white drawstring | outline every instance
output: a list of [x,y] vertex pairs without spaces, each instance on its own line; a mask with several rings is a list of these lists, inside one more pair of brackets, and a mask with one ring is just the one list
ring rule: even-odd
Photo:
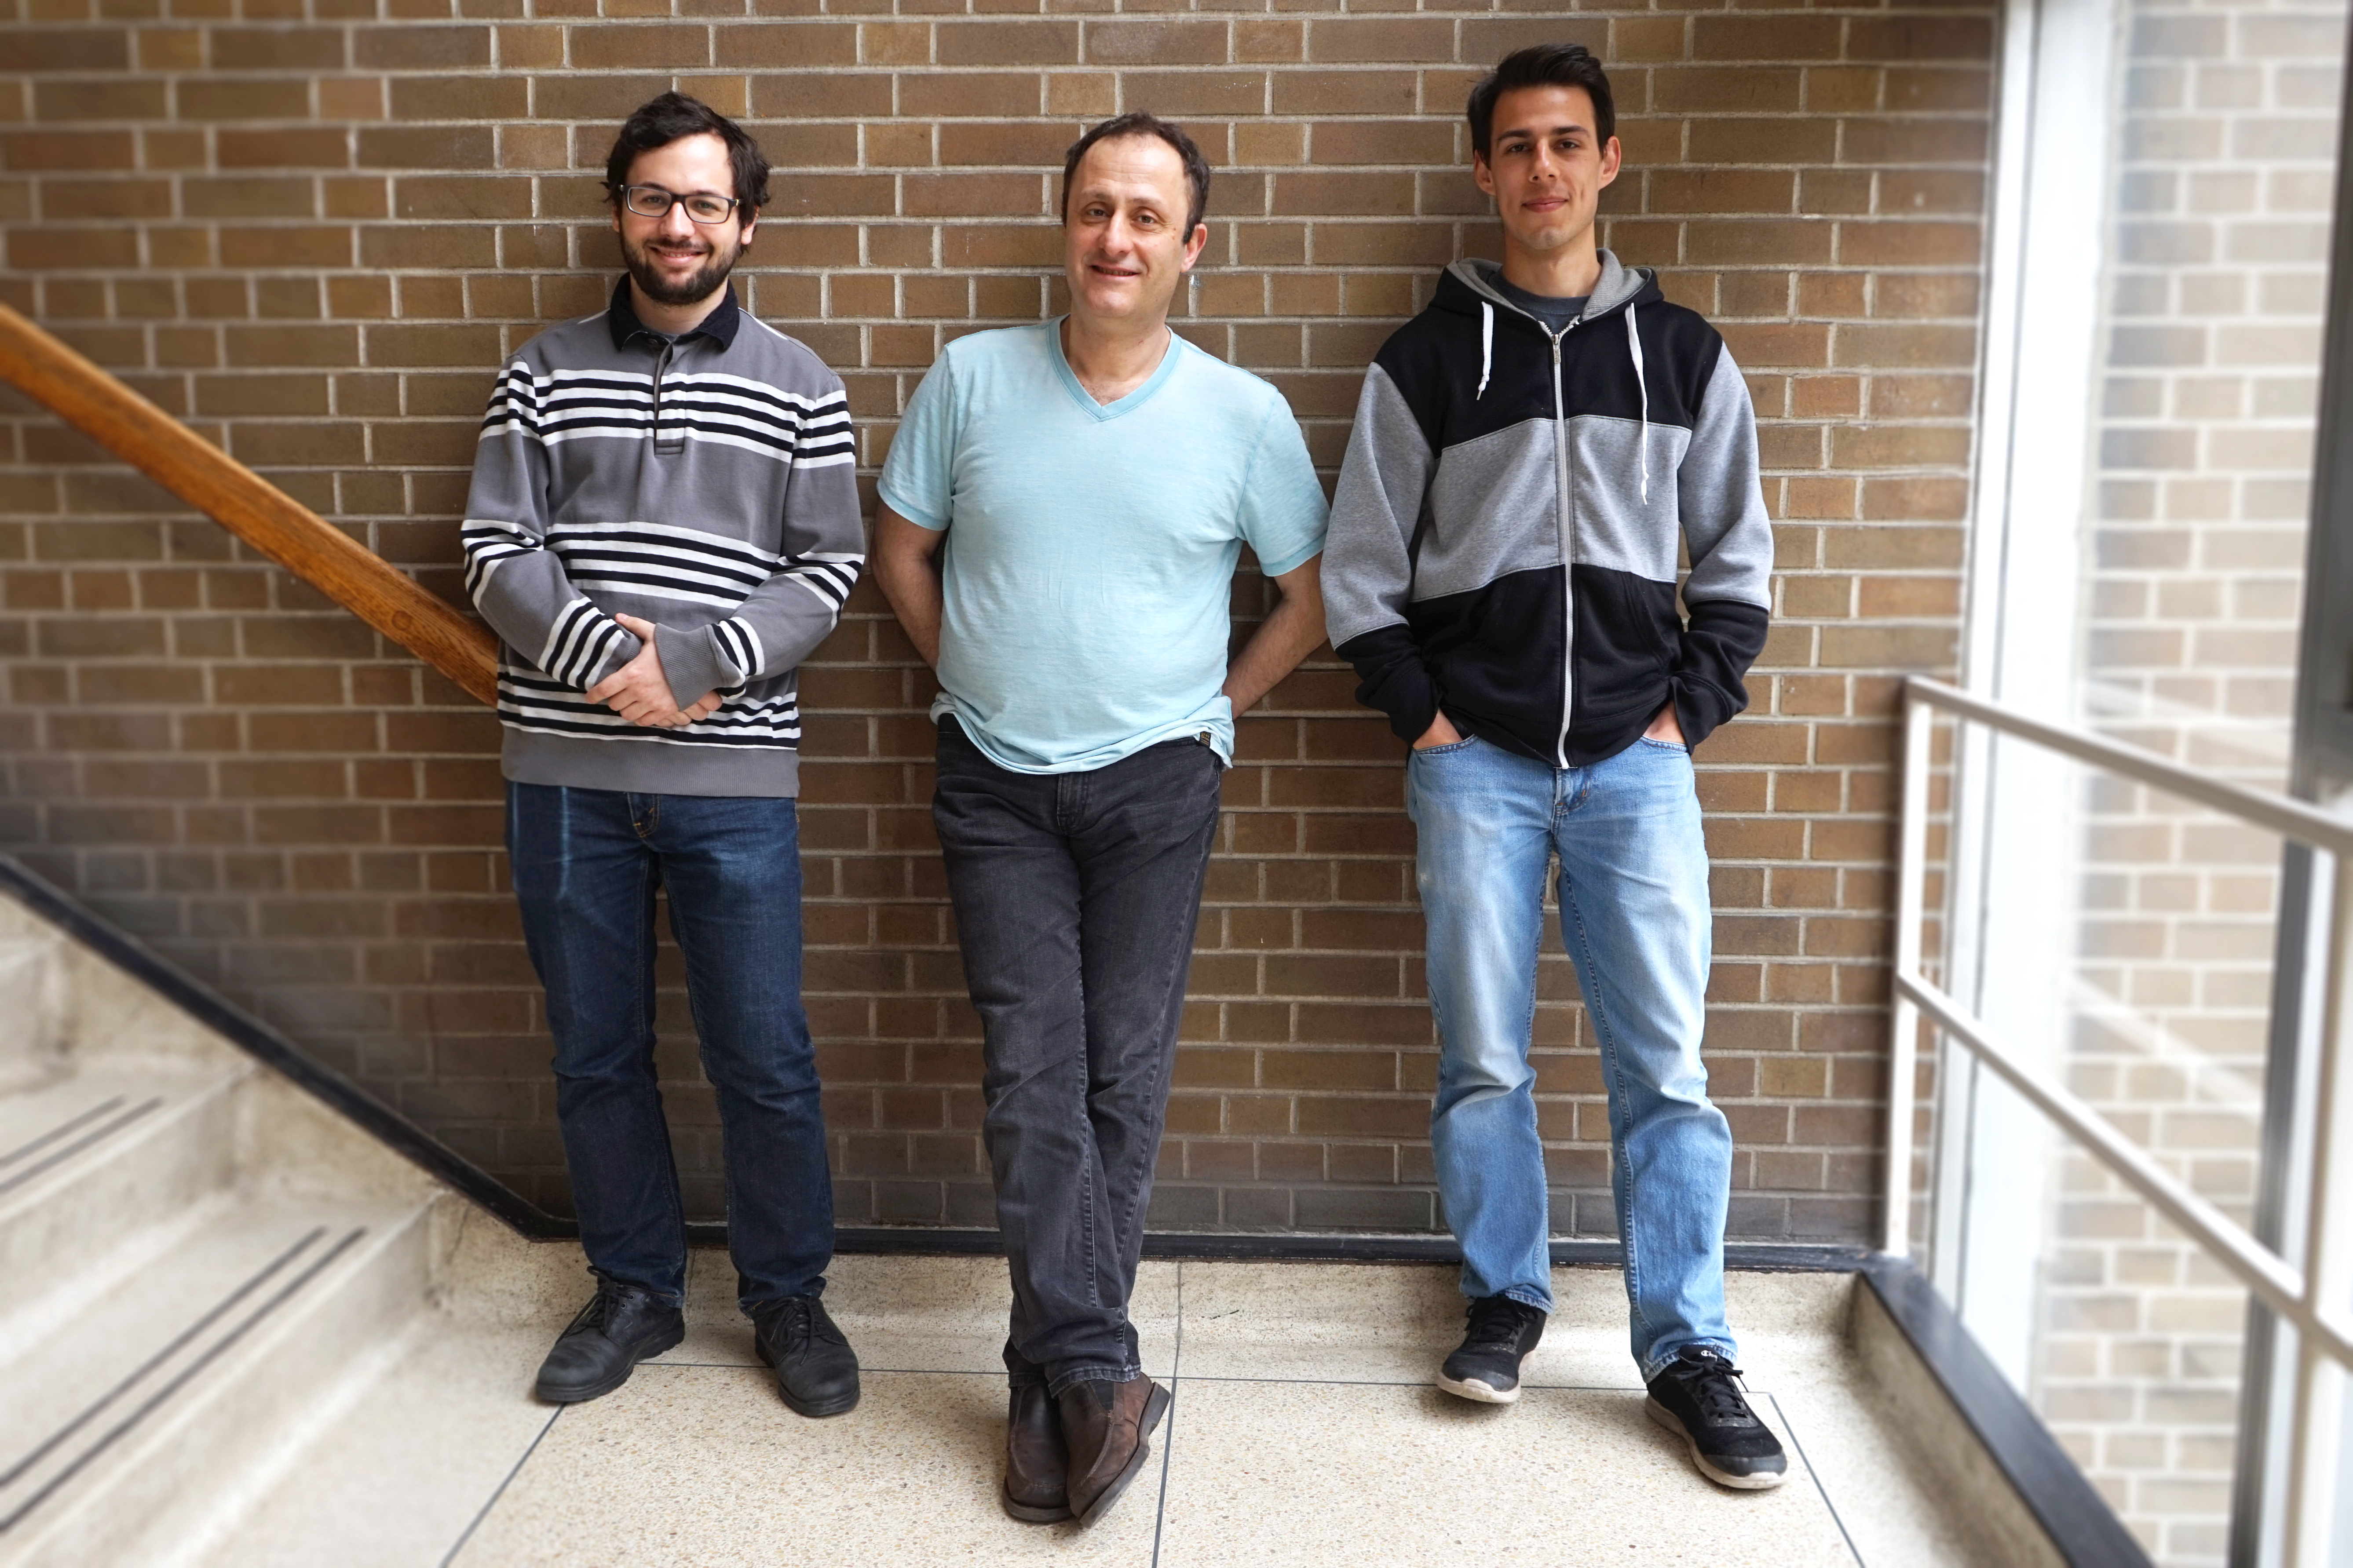
[[1637,331],[1635,309],[1630,304],[1625,314],[1630,354],[1641,403],[1641,495],[1643,504],[1647,508],[1648,475],[1648,403],[1643,355]]
[[1492,365],[1492,350],[1494,313],[1493,304],[1482,300],[1482,372],[1473,401],[1483,398],[1483,392],[1489,381]]

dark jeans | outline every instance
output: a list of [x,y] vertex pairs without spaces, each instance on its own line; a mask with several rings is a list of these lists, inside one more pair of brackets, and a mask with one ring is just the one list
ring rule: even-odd
[[727,1232],[744,1307],[821,1290],[835,1240],[832,1197],[814,1051],[801,1000],[800,873],[793,799],[646,795],[509,783],[507,838],[528,949],[544,988],[555,1047],[556,1109],[586,1256],[598,1273],[643,1287],[674,1304],[684,1298],[686,1246],[679,1184],[654,1065],[655,890],[668,888],[672,932],[686,961],[691,1010],[723,1126]]
[[1190,740],[1165,742],[1101,769],[1040,776],[998,768],[949,719],[941,724],[934,811],[970,992],[985,1029],[985,1130],[1015,1295],[1005,1361],[1015,1384],[1044,1380],[1054,1394],[1084,1379],[1124,1381],[1141,1374],[1138,1341],[1127,1316],[1163,1123],[1199,900],[1218,820],[1220,768],[1214,750]]

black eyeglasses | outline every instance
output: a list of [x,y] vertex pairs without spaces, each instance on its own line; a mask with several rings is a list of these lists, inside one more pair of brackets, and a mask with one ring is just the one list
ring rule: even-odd
[[736,199],[702,192],[681,195],[656,184],[631,184],[619,188],[624,206],[634,215],[656,219],[666,216],[675,203],[683,205],[690,218],[697,224],[712,225],[725,222],[740,203]]

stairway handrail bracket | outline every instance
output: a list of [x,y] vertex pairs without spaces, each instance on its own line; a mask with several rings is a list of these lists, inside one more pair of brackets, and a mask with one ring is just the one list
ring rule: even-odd
[[[1918,1036],[1924,1012],[1943,1037],[2000,1078],[2295,1330],[2300,1361],[2289,1454],[2288,1568],[2316,1568],[2328,1561],[2346,1376],[2353,1372],[2353,823],[2305,802],[2200,774],[2151,751],[2058,725],[1929,678],[1914,676],[1905,682],[1894,950],[1889,1042],[1889,1094],[1882,1247],[1899,1258],[1910,1255]],[[2311,847],[2331,862],[2326,996],[2304,1258],[2300,1269],[2171,1173],[2100,1112],[1994,1036],[1991,1028],[1926,975],[1923,961],[1933,730],[1938,712],[2198,804]]]

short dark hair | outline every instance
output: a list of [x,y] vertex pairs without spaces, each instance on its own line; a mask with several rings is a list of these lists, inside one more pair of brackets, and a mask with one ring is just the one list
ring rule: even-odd
[[1615,130],[1614,102],[1607,75],[1598,58],[1584,46],[1555,43],[1531,46],[1511,53],[1476,84],[1470,96],[1466,110],[1474,151],[1482,162],[1490,159],[1493,110],[1503,93],[1541,85],[1585,89],[1594,107],[1597,151],[1606,147]]
[[705,133],[718,135],[728,148],[734,189],[733,193],[744,210],[738,214],[747,221],[767,202],[769,165],[756,142],[739,126],[699,100],[670,90],[638,107],[624,123],[608,156],[605,181],[609,200],[617,203],[632,165],[639,155],[692,136]]
[[1077,169],[1085,153],[1099,142],[1127,136],[1156,137],[1171,146],[1180,156],[1188,189],[1190,205],[1184,232],[1188,237],[1205,215],[1211,175],[1210,166],[1192,139],[1182,129],[1145,111],[1129,111],[1093,127],[1071,146],[1066,154],[1060,208],[1062,218],[1067,223],[1068,199]]

